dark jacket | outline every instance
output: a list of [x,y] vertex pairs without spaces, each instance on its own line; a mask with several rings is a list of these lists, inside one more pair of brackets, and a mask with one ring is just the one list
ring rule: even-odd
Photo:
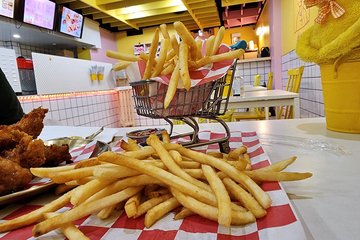
[[0,70],[0,125],[9,125],[15,123],[21,119],[24,114],[23,110],[17,97],[14,91],[11,86],[7,80],[5,75],[1,69]]

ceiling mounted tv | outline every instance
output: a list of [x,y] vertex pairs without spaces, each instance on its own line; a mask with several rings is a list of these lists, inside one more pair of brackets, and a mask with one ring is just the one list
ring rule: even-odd
[[62,7],[60,11],[60,15],[59,32],[78,38],[81,38],[82,36],[83,27],[84,23],[84,16],[66,7]]
[[55,2],[54,2],[47,0],[26,0],[24,1],[23,22],[33,25],[51,30],[53,30],[54,26],[55,12],[56,6]]
[[14,18],[15,0],[0,0],[0,16],[6,16],[4,17]]

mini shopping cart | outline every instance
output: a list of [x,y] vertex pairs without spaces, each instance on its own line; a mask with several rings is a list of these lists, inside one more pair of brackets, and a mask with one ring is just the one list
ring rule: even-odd
[[[177,89],[175,96],[167,109],[164,109],[164,100],[168,85],[152,80],[144,80],[131,83],[136,112],[139,115],[156,119],[163,119],[170,124],[170,129],[169,134],[172,139],[190,137],[190,141],[181,142],[182,146],[195,147],[218,143],[222,152],[229,152],[229,145],[230,131],[227,125],[219,116],[225,114],[227,107],[230,94],[236,66],[236,60],[226,75],[216,80],[208,82],[191,88],[187,91],[184,89]],[[198,136],[199,130],[199,126],[195,118],[207,119],[212,122],[216,122],[222,125],[225,131],[225,137],[219,138],[204,142],[200,140]],[[173,120],[182,121],[193,129],[192,131],[184,134],[173,134]],[[227,81],[229,71],[232,71],[231,78]]]

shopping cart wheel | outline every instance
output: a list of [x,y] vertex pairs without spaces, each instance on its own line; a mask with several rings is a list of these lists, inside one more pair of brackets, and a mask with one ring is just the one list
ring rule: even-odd
[[229,153],[230,151],[229,141],[227,141],[219,143],[219,147],[221,152],[224,153]]

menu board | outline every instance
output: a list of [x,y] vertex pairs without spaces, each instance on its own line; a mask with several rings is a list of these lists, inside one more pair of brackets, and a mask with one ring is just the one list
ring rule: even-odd
[[66,34],[79,38],[81,38],[83,25],[84,20],[82,15],[72,10],[65,7],[62,8],[60,23],[60,27],[59,31],[65,34]]
[[23,21],[26,23],[41,27],[48,29],[53,30],[56,4],[55,3],[48,0],[25,0],[24,9]]
[[15,0],[0,0],[1,5],[0,6],[0,15],[3,16],[11,18],[15,17],[14,16],[14,5]]

